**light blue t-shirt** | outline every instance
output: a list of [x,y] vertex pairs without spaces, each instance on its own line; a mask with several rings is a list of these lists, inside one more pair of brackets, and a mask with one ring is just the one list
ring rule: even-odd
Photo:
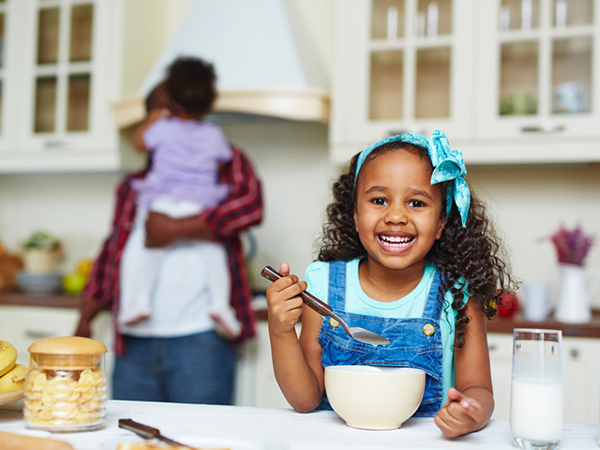
[[[402,319],[407,318],[418,318],[422,317],[430,290],[437,268],[431,263],[426,263],[423,277],[415,289],[407,295],[393,302],[381,302],[368,297],[364,292],[360,284],[359,275],[359,259],[355,259],[347,263],[346,276],[346,287],[345,306],[346,312],[370,316]],[[445,294],[440,314],[440,328],[442,339],[443,355],[442,359],[443,375],[443,396],[442,405],[445,403],[448,389],[454,385],[454,367],[453,350],[455,334],[455,326],[457,311],[452,308],[453,296],[448,290]],[[307,291],[324,302],[328,303],[329,266],[327,262],[316,261],[307,267],[305,274],[305,279],[308,285]],[[465,304],[468,299],[468,295],[465,288]]]

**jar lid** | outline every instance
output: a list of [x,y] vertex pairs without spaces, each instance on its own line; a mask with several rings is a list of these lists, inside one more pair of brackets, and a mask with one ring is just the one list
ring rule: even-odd
[[28,349],[31,355],[31,359],[41,368],[52,369],[83,369],[96,367],[100,363],[103,354],[107,352],[106,346],[100,342],[89,338],[70,336],[56,337],[43,339],[35,342]]
[[104,344],[96,340],[89,338],[74,336],[64,336],[62,337],[56,337],[46,338],[35,342],[29,346],[28,351],[32,354],[76,355],[97,355],[107,353],[108,350]]

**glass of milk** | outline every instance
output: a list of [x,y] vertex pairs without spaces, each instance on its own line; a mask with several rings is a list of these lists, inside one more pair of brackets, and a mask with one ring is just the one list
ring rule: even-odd
[[563,433],[563,389],[562,366],[562,332],[557,330],[525,329],[514,329],[513,340],[513,355],[510,414],[510,425],[513,442],[518,448],[553,450],[558,447]]

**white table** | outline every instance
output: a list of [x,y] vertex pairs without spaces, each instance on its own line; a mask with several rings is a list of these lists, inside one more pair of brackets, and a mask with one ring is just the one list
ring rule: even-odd
[[[394,449],[457,449],[513,449],[508,421],[494,420],[482,431],[452,440],[443,437],[431,419],[410,419],[400,429],[391,431],[368,431],[349,428],[334,412],[322,411],[303,415],[292,410],[282,409],[227,406],[119,401],[110,401],[108,403],[106,424],[101,430],[66,434],[55,434],[27,429],[24,424],[19,402],[0,407],[0,430],[40,437],[51,437],[68,441],[76,450],[115,450],[119,442],[140,440],[133,433],[118,428],[117,423],[119,418],[129,418],[145,424],[159,428],[164,435],[191,444],[229,447],[233,450],[323,450]],[[576,424],[568,423],[565,427],[561,450],[574,449],[598,449],[598,426],[593,424]]]

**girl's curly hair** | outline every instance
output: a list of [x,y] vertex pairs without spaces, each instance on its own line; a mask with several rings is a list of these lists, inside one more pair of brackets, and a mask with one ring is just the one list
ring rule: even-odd
[[[442,280],[438,297],[442,303],[444,291],[450,290],[454,298],[452,306],[457,312],[455,345],[460,348],[464,344],[465,328],[470,320],[466,313],[466,307],[463,303],[464,295],[463,290],[465,281],[471,299],[488,319],[494,317],[496,313],[495,305],[501,304],[500,296],[507,292],[513,292],[516,286],[509,269],[505,251],[496,232],[487,216],[484,204],[472,194],[468,218],[463,228],[457,206],[453,203],[440,239],[436,241],[426,256],[427,260],[434,264],[441,272]],[[327,208],[328,219],[323,228],[323,233],[318,261],[350,260],[366,256],[367,252],[363,246],[356,231],[353,216],[356,204],[356,189],[355,176],[358,154],[353,157],[347,171],[333,184],[333,201]],[[420,156],[433,168],[427,149],[404,142],[391,142],[374,149],[364,162],[363,166],[378,156],[391,151],[402,149]],[[443,199],[446,198],[447,183],[440,183]],[[446,215],[446,208],[442,208],[442,214]]]

